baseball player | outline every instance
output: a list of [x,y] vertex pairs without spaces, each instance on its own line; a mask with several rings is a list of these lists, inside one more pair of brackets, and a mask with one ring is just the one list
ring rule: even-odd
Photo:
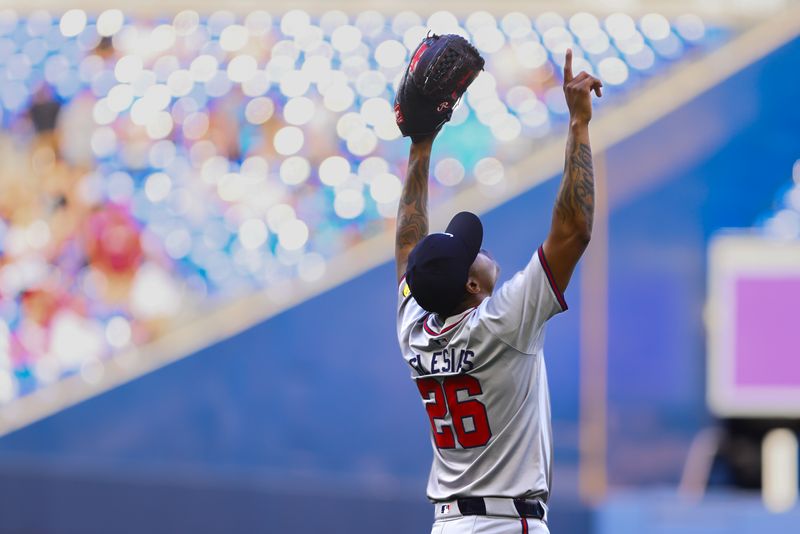
[[[478,217],[465,211],[454,216],[444,232],[428,234],[427,196],[430,153],[436,133],[449,118],[454,104],[484,64],[476,50],[460,37],[447,35],[427,37],[415,52],[398,90],[395,109],[401,131],[412,138],[407,176],[399,206],[395,249],[398,283],[397,334],[402,351],[430,421],[433,460],[426,493],[436,508],[432,534],[504,533],[548,533],[546,504],[551,490],[552,441],[550,405],[543,350],[545,322],[568,307],[563,295],[576,265],[590,240],[594,203],[594,181],[588,126],[592,113],[591,90],[601,97],[602,82],[584,72],[573,77],[571,49],[566,55],[563,86],[570,115],[564,174],[554,209],[550,230],[543,244],[534,250],[528,265],[496,289],[500,267],[482,247],[483,228]],[[439,88],[439,97],[429,98],[425,84]]]

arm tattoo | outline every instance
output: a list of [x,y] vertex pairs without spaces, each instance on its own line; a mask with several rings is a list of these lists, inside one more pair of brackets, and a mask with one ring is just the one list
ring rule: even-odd
[[591,148],[588,144],[571,141],[568,146],[563,180],[556,200],[555,211],[557,220],[562,224],[591,232],[594,209],[594,177]]
[[430,158],[430,154],[423,151],[422,155],[412,153],[410,160],[406,179],[398,208],[396,239],[396,252],[398,256],[398,262],[406,260],[399,256],[403,250],[413,246],[428,234],[428,215],[427,211],[428,197],[428,174]]

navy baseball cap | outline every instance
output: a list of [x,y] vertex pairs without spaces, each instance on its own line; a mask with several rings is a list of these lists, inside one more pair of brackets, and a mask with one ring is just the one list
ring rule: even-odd
[[409,254],[406,279],[412,295],[423,309],[445,316],[452,312],[464,297],[469,271],[481,248],[483,236],[483,228],[479,218],[475,214],[468,212],[460,212],[454,216],[443,233],[433,233],[422,239]]

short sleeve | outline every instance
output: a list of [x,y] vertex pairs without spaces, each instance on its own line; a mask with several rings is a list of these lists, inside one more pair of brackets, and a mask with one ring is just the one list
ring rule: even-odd
[[506,282],[487,300],[481,314],[481,320],[490,332],[518,351],[529,354],[536,352],[538,339],[546,321],[556,314],[567,310],[567,303],[556,285],[544,254],[543,248],[539,247],[525,268]]
[[403,349],[407,346],[409,333],[414,324],[424,317],[427,313],[424,309],[419,306],[411,294],[410,288],[403,276],[398,287],[397,329],[398,340]]

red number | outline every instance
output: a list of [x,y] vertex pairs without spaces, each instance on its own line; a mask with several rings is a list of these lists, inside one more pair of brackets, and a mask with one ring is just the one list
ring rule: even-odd
[[[464,448],[472,448],[486,445],[492,436],[485,406],[478,399],[470,398],[459,402],[458,391],[465,391],[468,396],[476,396],[482,394],[482,390],[479,380],[469,375],[458,375],[444,378],[441,384],[434,378],[424,378],[417,381],[418,388],[426,402],[426,409],[430,420],[435,442],[438,448],[446,449],[455,448],[455,442],[452,431],[454,428],[459,444]],[[441,431],[437,430],[436,420],[443,420],[447,415],[449,409],[452,421],[452,427],[442,424]],[[465,423],[467,419],[471,419],[473,430],[467,430]]]
[[446,417],[447,413],[447,405],[439,383],[434,378],[425,378],[417,381],[418,388],[423,398],[427,402],[425,403],[435,441],[438,448],[455,448],[455,442],[451,428],[445,425],[442,425],[441,433],[437,430],[436,419],[442,419]]
[[[449,377],[443,381],[444,390],[453,421],[453,425],[460,444],[465,448],[484,446],[489,440],[491,436],[485,405],[476,399],[470,399],[458,402],[458,391],[466,391],[469,396],[476,396],[482,394],[482,390],[479,380],[469,375],[459,375],[457,376]],[[467,431],[464,424],[467,418],[472,418],[473,430]]]

